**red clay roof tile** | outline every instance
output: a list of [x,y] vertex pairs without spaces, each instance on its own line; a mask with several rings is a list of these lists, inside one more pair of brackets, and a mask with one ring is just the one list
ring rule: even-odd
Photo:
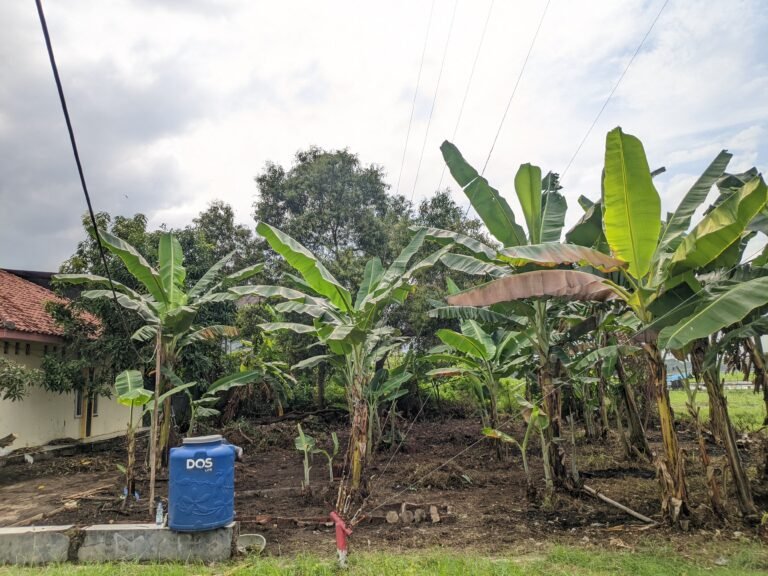
[[[31,333],[60,336],[64,333],[62,329],[45,310],[46,303],[50,301],[61,303],[67,303],[66,299],[58,296],[49,290],[4,270],[0,269],[0,328]],[[88,313],[85,318],[98,324],[98,320]]]

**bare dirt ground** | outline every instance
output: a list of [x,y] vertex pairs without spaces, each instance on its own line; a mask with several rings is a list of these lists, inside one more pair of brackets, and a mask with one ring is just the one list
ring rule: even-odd
[[[486,440],[463,452],[479,438],[479,423],[471,419],[420,422],[414,426],[400,452],[390,462],[391,452],[379,452],[370,467],[369,497],[362,507],[363,520],[356,526],[350,543],[355,547],[387,550],[447,547],[457,550],[469,548],[482,553],[497,553],[522,547],[532,551],[544,543],[582,544],[586,543],[630,549],[641,543],[666,542],[692,552],[718,539],[753,538],[758,529],[736,517],[734,495],[728,498],[734,514],[725,525],[714,519],[707,505],[706,490],[691,431],[679,429],[686,450],[693,517],[687,534],[663,527],[649,528],[624,513],[586,495],[559,494],[549,510],[526,498],[526,484],[519,453],[513,453],[510,461],[498,461],[494,447]],[[295,425],[282,423],[265,426],[229,427],[224,436],[245,449],[245,461],[236,465],[236,511],[242,532],[259,532],[267,538],[269,554],[289,554],[333,548],[333,528],[322,521],[333,508],[337,489],[329,484],[326,458],[316,455],[311,473],[312,494],[301,493],[302,457],[293,447]],[[139,477],[140,500],[121,510],[121,475],[116,465],[125,461],[124,449],[118,444],[110,450],[0,468],[0,526],[7,526],[43,513],[57,512],[49,517],[36,519],[35,524],[150,522],[146,499],[146,477]],[[578,438],[574,457],[585,483],[642,514],[658,518],[657,485],[651,463],[623,460],[618,444],[610,439],[594,444]],[[437,505],[443,513],[441,521],[390,525],[382,520],[387,510],[399,510],[404,502],[411,509]],[[756,479],[762,476],[763,448],[757,441],[746,444],[744,455],[752,477],[758,508],[768,509],[768,485]],[[310,419],[304,422],[304,432],[315,436],[320,446],[329,447],[331,429],[344,429],[344,423]],[[535,478],[543,476],[537,446],[531,447],[529,458]],[[158,484],[160,495],[166,495],[167,480]],[[711,456],[717,458],[722,451],[710,445]],[[74,500],[78,505],[67,508],[62,504]]]

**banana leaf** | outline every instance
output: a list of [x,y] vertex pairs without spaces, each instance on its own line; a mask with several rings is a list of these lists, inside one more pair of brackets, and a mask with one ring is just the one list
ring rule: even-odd
[[313,254],[294,239],[277,229],[263,222],[259,222],[256,229],[259,234],[266,239],[270,246],[284,258],[289,265],[296,269],[307,283],[318,293],[326,297],[338,308],[349,312],[352,308],[352,301],[349,293],[333,276]]
[[565,264],[576,264],[580,266],[590,266],[605,272],[618,270],[626,267],[627,263],[623,261],[609,256],[601,252],[583,246],[557,243],[541,244],[515,247],[503,249],[499,254],[500,259],[508,262],[513,266],[518,267],[531,263],[541,266],[552,267]]
[[99,234],[103,242],[111,252],[118,256],[123,262],[130,273],[145,286],[147,290],[157,302],[168,304],[169,300],[165,292],[160,275],[155,269],[151,267],[141,254],[132,246],[123,240],[105,231],[100,230]]
[[614,288],[605,283],[604,279],[592,274],[573,270],[542,270],[508,276],[446,298],[449,304],[463,306],[485,306],[502,302],[531,298],[555,297],[579,301],[606,301],[617,297]]
[[158,255],[159,265],[159,273],[163,288],[169,303],[172,305],[182,305],[186,303],[186,295],[184,292],[184,281],[186,277],[186,271],[183,265],[183,252],[179,240],[171,233],[167,232],[161,234],[159,242],[159,251]]
[[670,349],[680,349],[696,339],[704,338],[740,321],[755,309],[768,304],[768,277],[762,277],[745,282],[739,283],[729,289],[706,301],[695,310],[691,315],[672,326],[666,327],[660,331],[658,341],[660,346]]
[[516,223],[513,211],[505,199],[500,195],[498,191],[491,187],[486,179],[479,175],[477,171],[465,161],[458,149],[450,142],[444,141],[441,147],[443,157],[452,175],[470,201],[473,207],[485,224],[492,235],[506,247],[526,244],[526,236],[522,227]]
[[603,222],[606,239],[614,255],[628,264],[628,272],[634,279],[642,278],[648,273],[658,241],[661,225],[661,208],[659,195],[654,186],[642,143],[636,137],[623,133],[621,128],[615,128],[608,133],[606,140],[605,165],[603,197]]
[[542,214],[542,201],[541,168],[527,163],[520,166],[515,176],[514,183],[516,193],[524,214],[528,230],[528,236],[531,244],[537,244],[541,242]]

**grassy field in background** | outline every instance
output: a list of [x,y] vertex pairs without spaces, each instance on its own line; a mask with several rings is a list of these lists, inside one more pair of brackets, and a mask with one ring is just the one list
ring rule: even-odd
[[[731,390],[726,392],[728,403],[728,410],[734,425],[739,430],[748,430],[753,431],[761,427],[765,415],[765,411],[762,394],[755,394],[750,390]],[[670,400],[676,416],[682,419],[690,419],[686,405],[688,399],[684,390],[670,390]],[[698,390],[696,397],[696,405],[701,409],[700,413],[702,421],[709,421],[709,411],[707,395],[705,390]]]
[[722,548],[696,549],[687,553],[661,547],[636,552],[626,551],[609,551],[597,548],[554,547],[531,554],[491,558],[445,551],[420,553],[352,553],[350,569],[341,572],[332,560],[306,556],[291,559],[279,558],[251,559],[211,566],[111,564],[107,565],[66,565],[41,568],[0,568],[0,575],[116,576],[127,575],[158,576],[192,576],[300,575],[315,576],[341,574],[368,576],[390,575],[487,576],[515,575],[528,576],[571,576],[613,575],[654,576],[707,574],[727,576],[748,576],[767,573],[768,567],[768,549],[754,543],[721,542]]

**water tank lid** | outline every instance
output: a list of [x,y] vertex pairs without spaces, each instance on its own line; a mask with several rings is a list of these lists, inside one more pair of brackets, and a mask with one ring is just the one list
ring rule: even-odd
[[184,438],[182,442],[183,445],[198,444],[205,444],[210,443],[221,442],[223,439],[222,435],[208,435],[204,436]]

